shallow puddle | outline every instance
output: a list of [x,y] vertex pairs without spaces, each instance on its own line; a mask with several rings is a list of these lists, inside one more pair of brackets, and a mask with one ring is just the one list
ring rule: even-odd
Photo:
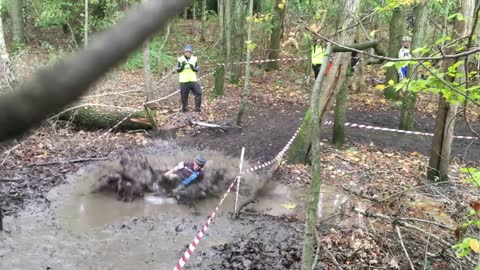
[[[155,196],[152,194],[147,194],[143,200],[139,199],[128,203],[117,200],[115,195],[90,192],[92,184],[96,179],[90,174],[80,178],[73,184],[60,188],[55,192],[60,202],[57,211],[59,222],[64,228],[69,229],[75,232],[82,232],[97,228],[101,228],[113,224],[128,221],[135,217],[157,217],[161,216],[166,217],[174,215],[187,216],[191,215],[195,211],[201,216],[208,216],[215,208],[219,202],[219,198],[210,198],[200,201],[195,204],[195,209],[184,205],[178,205],[176,200],[172,198],[163,198]],[[272,182],[269,182],[259,193],[255,202],[249,205],[248,208],[260,213],[270,214],[275,216],[295,214],[298,213],[296,207],[304,201],[299,198],[299,192],[295,192],[285,185]],[[219,211],[225,210],[232,213],[234,209],[235,192],[228,196]]]

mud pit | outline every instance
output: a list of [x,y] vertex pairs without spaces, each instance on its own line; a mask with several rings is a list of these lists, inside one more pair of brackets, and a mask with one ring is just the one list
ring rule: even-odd
[[[90,192],[98,176],[118,166],[118,162],[103,162],[84,170],[69,178],[66,184],[52,189],[46,197],[51,202],[49,206],[42,204],[32,204],[25,210],[18,213],[18,217],[9,216],[4,219],[6,233],[0,233],[0,269],[67,269],[153,269],[168,269],[174,266],[186,247],[192,240],[218,202],[218,198],[205,199],[196,204],[197,215],[193,215],[193,209],[185,205],[178,205],[174,199],[160,199],[147,195],[144,199],[126,203],[117,200],[114,195]],[[197,252],[213,252],[210,248],[237,241],[238,235],[248,235],[253,230],[267,235],[274,231],[283,230],[284,237],[278,239],[278,243],[272,242],[271,246],[288,244],[289,235],[295,233],[292,228],[285,229],[286,224],[268,215],[296,215],[296,209],[288,209],[280,205],[299,201],[299,194],[280,184],[269,184],[267,192],[262,192],[257,200],[262,203],[248,205],[250,210],[258,214],[251,214],[235,219],[231,218],[234,197],[230,196],[221,208],[215,221],[209,228],[206,238],[202,241]],[[204,256],[193,256],[189,264],[196,265],[195,269],[216,269],[209,263],[204,263]],[[214,256],[214,261],[219,260],[219,256]]]

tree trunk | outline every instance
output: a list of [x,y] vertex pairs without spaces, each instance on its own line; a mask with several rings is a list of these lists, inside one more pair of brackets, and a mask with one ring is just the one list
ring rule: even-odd
[[455,119],[454,117],[456,113],[458,105],[448,103],[441,94],[439,97],[439,106],[437,111],[434,136],[433,138],[429,161],[429,166],[427,170],[427,178],[431,181],[444,181],[448,180],[448,174],[451,151],[451,146],[453,139],[453,132],[455,124]]
[[244,49],[244,35],[243,31],[244,27],[244,4],[243,0],[235,0],[235,6],[233,20],[234,31],[233,32],[233,42],[235,50],[233,52],[231,61],[236,64],[231,64],[231,74],[230,81],[233,83],[238,83],[240,79],[241,75],[241,65],[237,62],[241,62]]
[[337,148],[341,148],[345,142],[345,115],[346,111],[348,94],[349,90],[348,83],[348,77],[343,83],[340,90],[337,95],[336,100],[334,115],[334,121],[332,141],[333,145]]
[[84,7],[84,18],[85,16],[84,25],[84,47],[87,47],[88,43],[88,39],[89,23],[89,0],[85,0]]
[[225,0],[223,6],[224,4],[223,20],[224,18],[223,24],[223,28],[224,32],[223,36],[224,52],[224,63],[229,63],[231,58],[231,53],[232,31],[231,25],[232,19],[231,20],[232,15],[232,0]]
[[[349,91],[352,91],[353,93],[357,93],[361,91],[362,89],[365,90],[367,86],[366,87],[365,76],[365,61],[363,61],[364,57],[363,54],[359,53],[357,54],[358,60],[358,61],[355,67],[355,70],[351,76],[348,83]],[[362,38],[363,32],[361,28],[357,27],[356,33],[356,37],[355,38],[357,43],[358,43],[362,42]]]
[[304,119],[303,119],[299,133],[290,148],[288,152],[287,158],[287,162],[291,164],[307,163],[310,158],[311,137],[312,131],[311,132],[312,125],[310,125],[311,112],[312,111],[308,110],[305,115]]
[[[317,222],[318,205],[321,179],[320,178],[320,124],[327,109],[332,96],[336,95],[345,79],[347,69],[350,65],[350,54],[341,54],[336,56],[326,81],[320,85],[321,81],[324,77],[324,73],[320,72],[317,79],[312,93],[311,104],[311,118],[310,125],[312,129],[310,145],[312,150],[312,172],[310,192],[306,208],[306,215],[304,239],[302,259],[302,270],[311,270],[315,264],[315,245],[318,245],[316,228]],[[342,29],[345,29],[354,23],[354,20],[350,14],[356,14],[359,6],[360,1],[354,0],[344,0],[343,10],[341,14],[342,22]],[[353,42],[355,32],[354,28],[341,32],[339,40],[340,44],[349,44]],[[330,57],[326,56],[322,65],[322,72],[326,69],[329,58]],[[331,50],[329,45],[327,55],[329,55]]]
[[[402,7],[398,7],[393,10],[391,19],[389,27],[389,38],[388,57],[398,58],[398,52],[401,46],[402,38],[405,32],[405,18],[404,13]],[[389,81],[393,81],[394,83],[398,83],[398,72],[397,67],[393,66],[387,68],[386,74],[386,78],[387,86],[384,91],[385,98],[392,100],[399,100],[399,94],[395,91],[393,87],[388,84]]]
[[[83,108],[62,113],[59,117],[59,119],[72,122],[78,127],[89,130],[108,129],[113,127],[129,115],[129,113],[111,112],[96,111],[90,108]],[[122,122],[117,128],[119,130],[131,130],[144,129],[148,130],[152,128],[146,112],[142,110],[135,113],[126,121]],[[150,111],[154,114],[155,114],[155,111]]]
[[[332,103],[331,97],[336,95],[340,89],[341,84],[337,82],[345,80],[346,72],[350,65],[350,53],[346,54],[338,54],[341,56],[336,58],[337,59],[343,58],[340,62],[335,60],[331,70],[328,77],[330,79],[327,81],[332,90],[324,92],[326,96],[322,96],[321,101],[327,103],[320,106],[323,114],[324,108],[328,109],[326,105]],[[290,163],[307,163],[309,160],[311,145],[309,141],[311,128],[308,125],[307,117],[309,117],[309,113],[307,113],[303,121],[301,130],[291,147],[286,160]],[[373,48],[376,54],[384,56],[384,52],[379,45],[378,41],[374,40],[362,43],[352,44],[353,40],[353,32],[351,37],[347,39],[347,37],[343,38],[340,42],[344,41],[344,44],[350,44],[345,46],[348,47],[360,50],[364,50],[369,48]],[[335,52],[351,52],[351,51],[341,47],[333,46],[332,51]],[[343,76],[331,75],[330,74],[340,74],[338,71],[340,64],[338,63],[342,63]]]
[[244,90],[242,100],[242,104],[239,112],[237,118],[236,124],[240,126],[241,126],[243,116],[246,111],[248,106],[248,102],[250,93],[249,88],[250,66],[250,44],[252,43],[251,36],[251,31],[253,19],[253,0],[249,0],[248,12],[248,16],[247,37],[246,62],[247,60],[246,66],[244,86]]
[[[272,20],[273,26],[270,38],[270,45],[267,59],[278,59],[280,54],[280,49],[281,39],[283,32],[283,24],[286,11],[287,0],[276,0],[274,10],[274,15]],[[279,68],[278,62],[275,61],[267,63],[267,71],[275,70]]]
[[188,18],[188,6],[186,6],[183,11],[183,19],[186,21]]
[[[444,181],[448,180],[449,167],[451,155],[451,147],[453,140],[453,135],[455,124],[455,119],[458,103],[450,104],[441,94],[439,98],[439,103],[436,120],[435,131],[432,144],[429,162],[429,167],[427,171],[427,178],[431,181]],[[472,31],[474,19],[472,19],[475,7],[475,0],[462,0],[459,12],[465,16],[465,20],[455,22],[452,38],[454,39],[468,35]],[[465,81],[465,77],[459,76],[458,78],[447,76],[447,81],[451,82],[456,81],[461,86]],[[444,72],[447,72],[449,67],[458,61],[460,59],[447,59],[444,63]],[[458,74],[466,74],[465,65],[460,65],[457,70]],[[470,44],[468,44],[464,50],[468,50]]]
[[6,80],[10,88],[13,89],[17,84],[17,83],[13,70],[11,62],[9,56],[7,48],[5,42],[3,28],[3,22],[1,16],[0,19],[0,54],[3,66],[4,74]]
[[194,31],[196,30],[196,24],[197,18],[196,14],[197,4],[197,0],[193,0],[192,14],[193,22],[192,26]]
[[202,0],[202,15],[201,26],[201,30],[200,41],[203,42],[205,41],[205,32],[206,14],[206,10],[207,2],[206,0]]
[[154,99],[152,84],[151,74],[150,53],[150,42],[148,39],[144,44],[143,49],[142,47],[143,60],[144,80],[144,86],[145,84],[144,90],[146,98],[146,102]]
[[215,83],[214,90],[212,93],[213,98],[215,98],[219,96],[223,96],[224,94],[224,83],[225,69],[225,65],[223,64],[218,64],[215,73]]
[[12,0],[11,3],[11,16],[13,28],[13,39],[14,47],[21,46],[25,43],[24,24],[22,8],[22,0]]
[[[329,89],[324,87],[323,81],[325,78],[324,74],[325,74],[332,51],[331,44],[328,44],[321,69],[313,87],[310,108],[307,112],[303,123],[308,126],[302,126],[302,131],[308,131],[309,141],[306,143],[312,145],[312,168],[311,185],[307,204],[304,236],[302,260],[302,269],[313,269],[315,254],[314,247],[316,243],[317,232],[316,231],[317,212],[320,188],[321,181],[320,176],[320,127],[319,123],[321,120],[320,110],[318,101],[322,91],[329,91]],[[306,134],[301,134],[303,135],[299,138],[306,139]]]
[[168,21],[166,28],[166,33],[165,33],[163,42],[161,44],[158,49],[157,66],[157,71],[160,76],[163,74],[163,63],[162,59],[163,54],[163,50],[169,38],[171,32],[171,28],[173,24],[173,20],[169,22]]
[[224,6],[224,2],[229,0],[217,0],[217,12],[219,20],[220,36],[220,40],[222,47],[222,51],[223,57],[226,53],[225,46],[225,35],[224,26],[225,28],[224,21],[224,12],[225,14]]
[[[416,56],[413,52],[415,49],[424,47],[427,43],[428,31],[428,19],[429,9],[428,0],[423,2],[419,2],[414,8],[414,12],[415,22],[413,31],[413,35],[411,47],[411,52],[412,56]],[[402,109],[400,117],[400,122],[399,129],[406,130],[412,130],[414,122],[414,114],[416,102],[416,94],[406,89],[403,93]],[[407,75],[408,79],[413,79],[417,76],[413,73],[416,68],[416,65],[409,65]]]

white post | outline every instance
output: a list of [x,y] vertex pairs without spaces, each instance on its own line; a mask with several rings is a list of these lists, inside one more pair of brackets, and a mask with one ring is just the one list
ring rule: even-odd
[[242,148],[240,160],[239,171],[239,175],[237,181],[236,191],[235,206],[234,211],[236,217],[237,214],[237,210],[238,200],[240,184],[242,170],[243,166],[243,162],[244,158],[245,149],[243,146]]

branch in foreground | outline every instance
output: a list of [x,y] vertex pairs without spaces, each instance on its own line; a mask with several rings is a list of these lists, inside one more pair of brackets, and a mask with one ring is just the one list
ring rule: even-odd
[[52,67],[38,71],[33,79],[20,86],[11,93],[4,95],[0,100],[0,142],[22,134],[30,128],[39,124],[46,118],[77,99],[105,73],[128,57],[129,53],[141,46],[144,41],[153,34],[172,17],[180,12],[190,0],[167,0],[159,1],[151,0],[127,13],[126,17],[120,22],[109,30],[100,34],[85,48]]
[[[365,51],[360,50],[344,45],[338,43],[326,37],[315,32],[307,27],[306,29],[320,38],[335,45],[337,47],[342,48],[346,51],[358,52],[380,60],[384,61],[397,62],[406,61],[405,59],[388,57],[385,56],[372,54]],[[450,55],[444,55],[441,57],[413,57],[407,61],[426,61],[441,60],[451,58],[457,58],[467,56],[475,53],[480,51],[480,47],[475,49],[456,54]]]
[[[407,228],[415,230],[435,239],[446,247],[448,251],[453,252],[451,248],[454,244],[449,242],[430,232],[428,232],[421,228],[406,222],[400,220],[394,217],[389,216],[378,213],[365,212],[364,210],[360,209],[354,207],[353,210],[355,212],[365,216],[366,217],[371,217],[384,219],[388,221],[404,227]],[[470,263],[475,264],[472,259],[468,257],[463,257]],[[456,254],[451,257],[456,258]]]
[[398,226],[395,226],[396,231],[400,241],[400,243],[405,254],[408,260],[410,266],[412,270],[415,270],[415,268],[411,260],[407,250],[404,244],[400,229]]

